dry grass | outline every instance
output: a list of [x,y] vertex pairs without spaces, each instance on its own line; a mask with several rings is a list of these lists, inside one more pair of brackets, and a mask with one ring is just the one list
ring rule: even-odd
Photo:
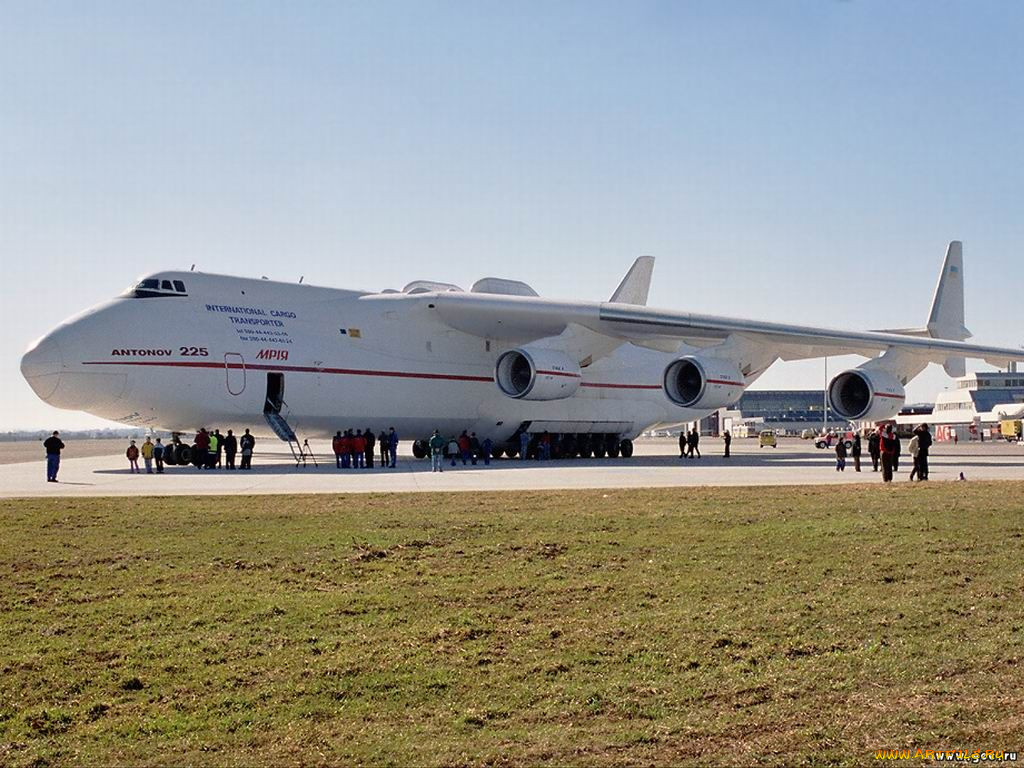
[[0,668],[0,765],[547,764],[865,764],[877,747],[1019,748],[1024,728],[1022,517],[1024,484],[945,484],[933,486],[302,497],[42,500],[2,501]]

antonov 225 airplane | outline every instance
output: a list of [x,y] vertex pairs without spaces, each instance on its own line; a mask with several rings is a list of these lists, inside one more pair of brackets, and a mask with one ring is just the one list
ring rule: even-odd
[[949,244],[926,327],[883,331],[845,331],[647,308],[646,304],[654,258],[639,257],[607,303],[542,299],[523,282],[493,278],[479,280],[468,293],[449,284],[417,281],[400,291],[370,293],[192,272],[161,272],[144,278],[120,297],[66,321],[30,346],[20,367],[38,397],[57,407],[84,411],[125,424],[190,432],[202,426],[271,432],[293,444],[296,433],[324,437],[344,428],[397,429],[419,456],[435,428],[445,436],[469,430],[515,456],[522,433],[551,433],[565,455],[630,455],[634,436],[656,424],[685,424],[731,404],[774,362],[854,353],[871,359],[834,377],[827,388],[832,410],[848,421],[879,421],[895,415],[904,404],[904,384],[932,362],[942,363],[949,375],[962,375],[968,356],[1000,366],[1024,359],[1024,350],[965,343],[962,245],[955,241]]

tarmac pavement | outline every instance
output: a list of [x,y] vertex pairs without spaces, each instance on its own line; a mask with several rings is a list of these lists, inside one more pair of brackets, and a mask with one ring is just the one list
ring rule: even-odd
[[[429,461],[400,455],[397,469],[336,470],[332,456],[318,465],[296,468],[292,460],[256,455],[252,471],[198,470],[192,467],[168,467],[163,475],[130,474],[126,459],[116,456],[64,459],[57,484],[45,482],[45,460],[0,466],[0,497],[95,496],[421,492],[710,486],[752,486],[881,483],[881,473],[873,473],[866,455],[861,474],[854,471],[851,459],[845,472],[836,472],[834,452],[817,449],[802,440],[781,440],[778,448],[758,448],[756,441],[734,440],[732,458],[723,459],[721,440],[702,440],[703,459],[680,459],[674,443],[667,440],[638,441],[633,458],[547,461],[496,460],[488,467],[446,463],[444,473],[431,473]],[[934,446],[930,461],[932,482],[956,480],[962,471],[968,480],[1024,480],[1024,446],[996,442]],[[912,464],[906,454],[895,482],[906,484]]]

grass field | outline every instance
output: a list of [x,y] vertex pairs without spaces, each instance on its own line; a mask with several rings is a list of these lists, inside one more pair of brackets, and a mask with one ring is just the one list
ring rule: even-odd
[[866,764],[876,748],[1024,749],[1024,537],[1024,484],[942,483],[929,486],[768,489],[325,497],[1,500],[0,765],[542,764]]

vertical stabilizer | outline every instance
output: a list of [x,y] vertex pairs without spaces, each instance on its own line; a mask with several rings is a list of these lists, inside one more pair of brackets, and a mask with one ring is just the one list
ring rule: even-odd
[[641,256],[636,260],[615,291],[609,301],[619,303],[638,305],[646,305],[654,266],[654,256]]
[[[961,241],[951,241],[948,246],[943,266],[936,288],[928,320],[927,329],[933,338],[951,339],[963,341],[972,335],[965,325],[963,260],[962,245]],[[962,357],[949,357],[943,366],[946,373],[953,377],[965,376],[966,372],[966,360]]]
[[962,242],[953,240],[948,247],[933,299],[927,325],[927,329],[933,338],[964,340],[970,338],[971,334],[965,326]]

